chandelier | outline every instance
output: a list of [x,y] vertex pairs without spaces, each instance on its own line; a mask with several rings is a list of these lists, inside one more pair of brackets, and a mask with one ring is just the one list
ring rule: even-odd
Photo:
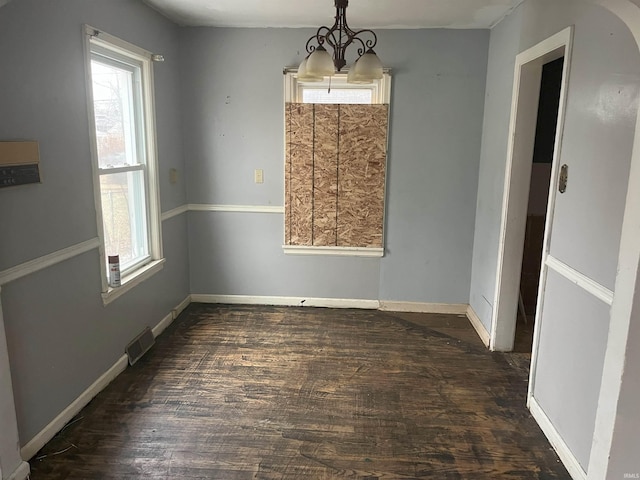
[[[336,13],[334,25],[330,27],[324,26],[319,27],[316,33],[306,42],[307,57],[303,60],[298,69],[298,80],[307,82],[322,81],[323,77],[331,76],[340,71],[346,65],[345,54],[348,47],[354,44],[357,48],[358,59],[349,69],[346,82],[353,83],[370,83],[383,77],[383,65],[373,49],[377,42],[377,36],[371,29],[364,29],[355,31],[350,28],[346,18],[346,10],[348,6],[348,0],[335,0]],[[333,56],[327,50],[327,46],[333,50]]]

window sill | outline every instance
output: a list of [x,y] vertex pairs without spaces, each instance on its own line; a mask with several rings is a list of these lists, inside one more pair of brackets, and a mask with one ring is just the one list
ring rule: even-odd
[[283,249],[284,253],[289,255],[340,256],[365,257],[372,257],[379,258],[384,256],[384,248],[339,247],[331,246],[326,247],[310,246],[301,246],[283,245]]
[[165,262],[165,258],[153,261],[141,268],[123,278],[121,286],[113,288],[109,287],[107,291],[102,293],[103,305],[107,305],[126,293],[139,284],[152,276],[161,270]]

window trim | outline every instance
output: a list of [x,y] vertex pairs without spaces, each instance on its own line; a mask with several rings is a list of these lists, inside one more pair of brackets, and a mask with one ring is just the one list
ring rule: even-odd
[[[385,167],[385,177],[383,223],[383,247],[353,247],[331,246],[307,246],[289,245],[283,240],[282,250],[285,255],[328,256],[341,256],[375,258],[385,257],[386,241],[385,231],[387,202],[388,174],[388,146],[387,148],[387,161]],[[346,83],[348,68],[334,75],[330,81],[328,76],[321,82],[299,82],[297,78],[297,67],[288,67],[283,70],[284,78],[284,98],[283,107],[286,108],[286,103],[302,103],[302,87],[306,85],[317,87],[329,87],[362,89],[371,85],[365,84],[350,84]],[[385,104],[390,106],[391,100],[391,85],[392,77],[390,68],[383,68],[383,78],[373,82],[374,86],[371,104]],[[283,129],[283,144],[286,152],[286,129]],[[287,199],[283,198],[284,206]],[[283,188],[283,197],[286,193]]]
[[[111,35],[89,25],[83,25],[86,87],[89,132],[97,229],[100,242],[99,248],[102,298],[105,306],[162,269],[165,262],[163,255],[158,156],[157,150],[153,68],[151,52]],[[122,276],[120,287],[113,288],[108,285],[108,276],[105,248],[105,239],[101,200],[100,174],[102,170],[99,165],[98,157],[94,106],[93,99],[91,67],[92,49],[94,45],[100,50],[113,53],[116,58],[130,59],[140,65],[144,136],[143,142],[146,161],[142,170],[146,172],[145,178],[146,196],[146,212],[148,225],[149,257],[146,261],[131,268]]]
[[375,81],[371,84],[350,84],[346,82],[348,69],[340,72],[331,77],[327,77],[321,82],[300,82],[297,78],[297,67],[284,68],[285,84],[285,103],[302,103],[302,91],[304,86],[317,87],[333,87],[340,88],[369,89],[373,90],[372,100],[372,104],[390,104],[391,92],[391,70],[386,67],[383,71],[383,78]]

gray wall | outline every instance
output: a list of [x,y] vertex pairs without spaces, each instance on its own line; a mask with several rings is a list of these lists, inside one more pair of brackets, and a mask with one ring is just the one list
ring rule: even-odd
[[[551,255],[609,289],[614,287],[638,103],[640,79],[640,58],[637,45],[630,32],[620,19],[601,7],[585,5],[581,2],[565,2],[564,8],[559,8],[556,2],[540,1],[525,4],[522,48],[527,48],[565,25],[576,24],[567,108],[560,163],[569,165],[571,180],[566,193],[557,197],[555,209],[550,251]],[[537,370],[534,395],[586,471],[589,462],[609,328],[610,308],[597,300],[588,301],[569,280],[557,284],[550,273],[540,332],[540,363]],[[567,311],[566,304],[574,307]]]
[[491,331],[491,322],[496,284],[496,273],[504,181],[510,112],[514,75],[515,58],[519,50],[519,39],[523,10],[519,8],[492,29],[490,36],[484,115],[478,183],[478,191],[476,211],[471,284],[469,303],[489,332]]
[[[156,98],[162,210],[166,211],[186,202],[185,182],[169,185],[168,172],[171,167],[184,172],[180,118],[178,51],[178,28],[137,0],[61,0],[54,2],[19,0],[0,8],[0,60],[4,66],[0,81],[0,140],[32,139],[40,143],[42,184],[0,190],[0,203],[3,207],[3,224],[0,242],[0,270],[96,237],[96,229],[85,83],[82,24],[87,23],[149,50],[165,54],[167,62],[155,66]],[[127,343],[147,325],[154,326],[189,293],[186,215],[163,222],[164,248],[167,263],[162,271],[106,307],[102,305],[98,251],[92,251],[4,286],[1,291],[21,441],[26,443],[67,406],[121,356]]]
[[[550,254],[611,290],[616,272],[622,221],[637,108],[640,60],[636,44],[623,22],[605,9],[579,1],[529,0],[492,31],[485,122],[479,184],[472,282],[470,294],[471,303],[487,328],[491,327],[491,309],[495,292],[495,280],[508,125],[513,76],[514,46],[521,52],[570,25],[576,25],[564,133],[562,141],[560,163],[570,165],[570,183],[566,194],[557,196]],[[609,325],[609,307],[551,271],[548,281],[540,329],[538,366],[533,395],[585,470],[589,461]]]
[[[192,293],[275,295],[377,299],[448,303],[468,303],[468,297],[488,39],[488,31],[385,31],[378,31],[379,45],[376,51],[393,73],[386,225],[386,257],[379,259],[290,257],[282,255],[283,215],[196,213],[189,214],[191,285]],[[284,167],[282,67],[298,65],[305,42],[312,32],[304,29],[255,29],[185,28],[181,33],[183,121],[190,203],[250,205],[283,205]],[[253,169],[264,168],[265,184],[253,184]]]

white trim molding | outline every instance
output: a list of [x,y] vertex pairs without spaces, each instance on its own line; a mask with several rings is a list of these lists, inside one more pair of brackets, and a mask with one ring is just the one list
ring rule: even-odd
[[[101,198],[101,189],[100,178],[108,172],[131,171],[139,171],[144,187],[140,184],[136,187],[143,201],[130,206],[132,215],[136,218],[136,224],[141,225],[145,218],[147,234],[144,242],[152,260],[157,261],[163,259],[163,244],[158,163],[153,64],[151,52],[87,24],[83,27],[85,33],[84,50],[84,59],[88,122],[90,131],[89,140],[92,163],[97,232],[102,244],[100,249],[101,291],[108,293],[108,277],[105,247],[105,228]],[[114,61],[126,64],[135,75],[138,94],[132,97],[132,107],[136,112],[131,132],[140,148],[140,165],[113,169],[101,169],[98,154],[95,124],[95,108],[91,65],[93,61],[107,62]]]
[[29,479],[30,475],[30,467],[27,462],[23,461],[13,473],[7,477],[7,480],[25,480]]
[[185,299],[160,321],[156,326],[152,328],[152,332],[155,339],[164,332],[191,302],[191,295],[188,295]]
[[412,302],[390,301],[380,301],[380,310],[384,311],[399,312],[425,313],[442,314],[448,314],[465,315],[468,307],[466,304],[454,304],[432,303]]
[[162,259],[153,261],[145,266],[136,270],[122,279],[121,286],[113,288],[109,286],[107,291],[102,293],[103,303],[105,306],[117,299],[132,289],[158,272],[163,268],[165,261],[164,257]]
[[384,249],[382,248],[345,247],[335,246],[309,246],[283,245],[282,247],[285,254],[292,255],[311,255],[334,256],[347,256],[379,258],[384,256]]
[[154,339],[160,335],[172,324],[174,320],[173,311],[172,311],[163,318],[156,326],[152,328],[152,332]]
[[163,222],[170,219],[185,213],[188,211],[189,206],[185,204],[185,205],[180,206],[162,213],[161,215],[161,219]]
[[[542,66],[550,61],[564,57],[559,107],[555,138],[551,185],[555,185],[558,173],[561,154],[571,61],[574,27],[570,26],[516,56],[508,133],[508,140],[502,201],[495,288],[491,324],[491,337],[490,350],[495,351],[512,351],[514,342],[516,319],[513,313],[517,309],[529,189],[539,100]],[[545,227],[544,254],[549,252],[556,189],[551,187],[547,207],[547,218]]]
[[283,71],[284,77],[285,103],[303,103],[303,91],[305,87],[310,88],[338,88],[343,89],[348,88],[353,89],[370,90],[372,93],[372,104],[389,104],[391,99],[391,83],[392,77],[390,68],[383,68],[383,77],[374,81],[369,84],[351,84],[347,82],[348,69],[346,68],[329,78],[325,77],[321,82],[298,81],[298,67],[286,67]]
[[592,279],[574,269],[558,259],[550,255],[548,255],[545,263],[550,269],[564,277],[605,303],[611,306],[613,303],[614,292],[608,289]]
[[529,397],[528,406],[532,415],[551,444],[573,480],[586,480],[587,475],[570,449],[543,410],[534,397]]
[[128,359],[127,355],[123,355],[113,365],[56,417],[42,430],[21,449],[21,455],[23,459],[29,460],[48,442],[76,415],[99,393],[121,373],[127,368],[128,363]]
[[468,304],[451,304],[408,302],[382,301],[366,299],[354,299],[332,298],[271,296],[238,295],[192,294],[190,300],[194,303],[227,304],[243,305],[290,306],[321,307],[334,308],[373,309],[392,312],[406,312],[466,315]]
[[225,212],[248,213],[284,214],[284,206],[251,205],[230,205],[208,204],[188,204],[188,211],[209,212]]
[[189,293],[182,302],[175,307],[171,312],[174,320],[192,303],[191,296]]
[[0,272],[0,286],[4,285],[15,280],[34,273],[72,258],[79,255],[100,247],[101,243],[97,237],[83,242],[43,256],[26,262]]
[[228,304],[260,305],[277,306],[302,306],[315,307],[338,308],[371,309],[378,309],[380,304],[378,300],[356,299],[326,298],[302,297],[257,296],[243,295],[224,295],[202,294],[191,294],[191,301],[195,303]]
[[482,322],[472,307],[469,305],[466,311],[466,315],[469,320],[471,324],[486,347],[489,348],[490,346],[491,335]]

